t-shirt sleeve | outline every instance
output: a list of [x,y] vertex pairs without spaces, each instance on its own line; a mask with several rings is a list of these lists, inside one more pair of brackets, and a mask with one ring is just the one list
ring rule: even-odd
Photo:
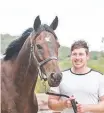
[[51,92],[60,93],[60,91],[59,86],[57,87],[51,87],[50,90]]
[[104,96],[104,75],[101,75],[100,79],[99,80],[99,97]]

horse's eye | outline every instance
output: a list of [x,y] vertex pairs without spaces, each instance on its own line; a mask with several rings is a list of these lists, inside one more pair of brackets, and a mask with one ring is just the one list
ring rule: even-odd
[[38,49],[42,49],[42,46],[38,44],[36,45]]

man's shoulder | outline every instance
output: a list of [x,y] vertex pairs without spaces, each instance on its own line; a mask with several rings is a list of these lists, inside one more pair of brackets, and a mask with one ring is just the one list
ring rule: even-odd
[[[90,75],[88,74],[96,76],[94,75],[99,76],[100,76],[104,75],[104,74],[97,70],[93,69],[92,69],[86,74]],[[69,69],[66,69],[62,71],[63,75],[70,75],[68,74],[72,75],[73,74],[71,70],[71,68],[67,68]]]
[[103,73],[101,73],[101,72],[94,69],[91,69],[91,72],[98,75],[103,75]]

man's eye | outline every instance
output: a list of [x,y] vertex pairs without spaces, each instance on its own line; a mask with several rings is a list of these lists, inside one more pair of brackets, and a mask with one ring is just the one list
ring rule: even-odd
[[78,54],[74,53],[71,55],[75,56]]
[[83,56],[83,53],[80,53],[79,56]]

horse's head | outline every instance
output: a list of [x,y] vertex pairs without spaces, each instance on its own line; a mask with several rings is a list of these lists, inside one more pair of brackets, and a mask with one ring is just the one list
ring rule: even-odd
[[50,26],[46,25],[47,24],[41,25],[41,21],[38,15],[34,22],[33,29],[34,27],[34,31],[33,31],[30,36],[31,40],[31,48],[32,54],[34,58],[34,59],[37,63],[39,71],[39,75],[40,75],[42,79],[46,80],[47,78],[49,85],[54,87],[58,86],[62,78],[62,74],[59,68],[58,61],[58,48],[60,47],[56,34],[55,35],[54,31],[57,27],[58,23],[58,19],[57,15],[56,17],[53,21]]

